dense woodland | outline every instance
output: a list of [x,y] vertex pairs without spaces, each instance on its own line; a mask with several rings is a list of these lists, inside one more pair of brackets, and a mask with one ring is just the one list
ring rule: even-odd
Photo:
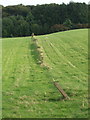
[[59,5],[60,4],[48,4],[33,6],[35,5],[29,6],[31,5],[26,6],[22,5],[23,4],[12,6],[8,6],[6,7],[2,6],[2,22],[3,20],[2,29],[2,36],[5,37],[12,37],[25,36],[29,36],[33,33],[35,33],[37,35],[47,34],[55,32],[68,30],[71,29],[87,28],[89,27],[88,22],[88,5],[84,3],[80,3],[70,2],[69,4],[65,4],[63,3]]

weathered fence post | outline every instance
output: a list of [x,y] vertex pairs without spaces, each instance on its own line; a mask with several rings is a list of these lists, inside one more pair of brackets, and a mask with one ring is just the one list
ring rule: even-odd
[[34,33],[32,33],[31,37],[32,35],[32,39],[34,37]]
[[66,99],[71,99],[69,97],[61,87],[57,82],[54,82],[54,84],[59,91],[65,98]]

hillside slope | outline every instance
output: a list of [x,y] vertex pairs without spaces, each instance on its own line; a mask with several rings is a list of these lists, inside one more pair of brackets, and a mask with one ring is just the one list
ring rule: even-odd
[[[33,44],[31,37],[13,38],[7,38],[3,39],[3,118],[81,118],[85,117],[85,119],[88,115],[88,103],[87,99],[88,93],[87,88],[88,90],[88,82],[87,77],[88,73],[87,68],[87,64],[88,42],[88,30],[86,29],[80,30],[75,30],[57,33],[41,36],[35,36],[38,40],[38,42],[42,48],[43,54],[44,63],[48,65],[50,69],[45,68],[47,67],[42,67],[38,64],[37,63],[37,53]],[[69,100],[64,100],[63,97],[59,93],[53,84],[53,79],[61,84],[62,88],[64,89],[71,99]]]
[[[87,82],[88,68],[88,33],[87,29],[83,29],[79,30],[75,30],[58,33],[54,33],[54,34],[37,37],[39,40],[40,45],[43,47],[44,55],[45,56],[44,59],[45,62],[49,64],[52,69],[53,70],[50,70],[54,79],[62,83],[63,87],[70,87],[71,89],[86,90],[87,86]],[[78,83],[78,87],[77,85]]]

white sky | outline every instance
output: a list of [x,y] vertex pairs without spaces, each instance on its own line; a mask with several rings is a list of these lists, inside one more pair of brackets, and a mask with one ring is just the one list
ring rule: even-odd
[[88,4],[89,0],[0,0],[0,4],[4,6],[13,5],[21,4],[26,5],[32,5],[43,4],[47,3],[46,4],[52,3],[56,3],[61,4],[62,2],[67,3],[71,2],[69,1],[80,2],[84,2]]

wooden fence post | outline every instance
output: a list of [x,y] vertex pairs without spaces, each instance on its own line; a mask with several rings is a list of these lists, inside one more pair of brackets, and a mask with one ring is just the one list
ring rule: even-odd
[[66,99],[71,99],[69,97],[61,87],[57,82],[54,82],[54,84],[59,91],[65,98]]

